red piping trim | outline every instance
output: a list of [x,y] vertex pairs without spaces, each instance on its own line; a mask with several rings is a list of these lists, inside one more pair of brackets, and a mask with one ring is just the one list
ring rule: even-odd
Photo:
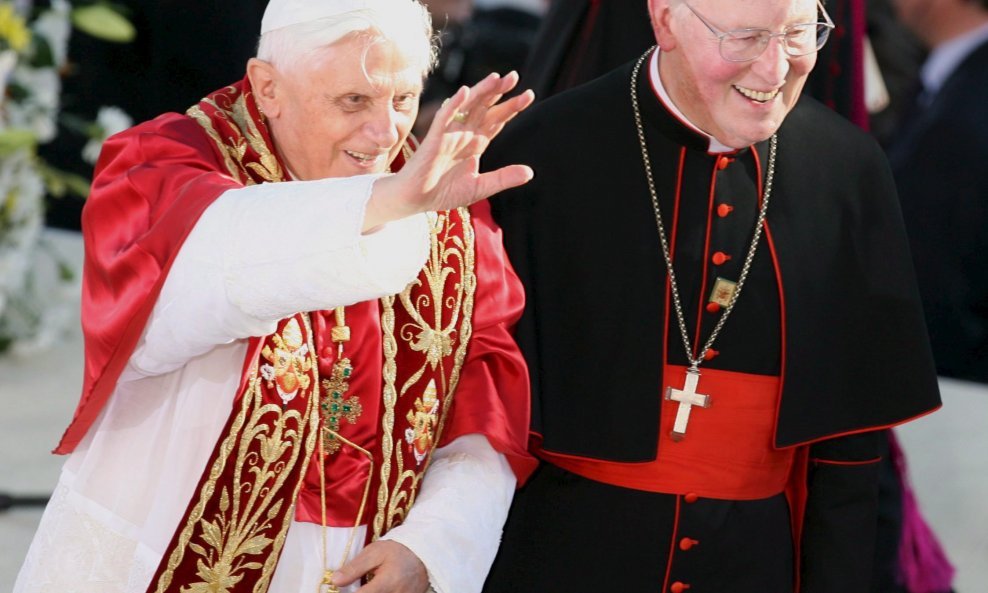
[[[779,299],[780,315],[780,355],[779,388],[775,410],[775,435],[773,435],[773,445],[774,449],[777,437],[783,389],[785,382],[787,345],[786,338],[787,334],[786,327],[786,305],[783,279],[777,251],[767,218],[763,224],[764,231],[776,278]],[[762,187],[761,160],[758,151],[752,147],[752,151],[755,161],[757,171],[759,203],[760,208],[763,194]]]
[[[836,434],[828,435],[811,440],[797,443],[783,447],[775,447],[779,449],[794,448],[811,444],[835,438],[879,430],[889,429],[899,425],[907,423],[933,413],[940,409],[942,405],[917,415],[890,424],[863,428]],[[529,435],[531,440],[536,443],[533,447],[533,454],[538,455],[538,450],[543,450],[555,456],[579,460],[600,461],[599,458],[569,454],[553,450],[542,449],[543,436],[539,433],[530,431]],[[653,463],[654,460],[639,462],[619,462],[631,464],[638,463],[644,464]]]
[[811,463],[818,464],[841,466],[851,466],[872,465],[881,461],[883,457],[878,457],[873,459],[862,461],[846,461],[828,460],[817,458],[810,458]]
[[866,28],[866,11],[865,2],[851,2],[851,32],[852,74],[850,115],[849,119],[866,131],[870,130],[869,119],[865,98],[864,41],[867,35]]
[[668,589],[673,560],[676,552],[676,541],[678,537],[678,525],[680,516],[682,495],[677,495],[676,500],[675,513],[670,545],[670,550],[668,554],[667,566],[661,591],[664,592]]
[[587,49],[590,45],[590,41],[594,30],[601,6],[601,0],[591,0],[585,19],[581,26],[580,31],[578,36],[580,41],[576,47],[581,51],[573,56],[568,62],[563,64],[563,68],[568,68],[568,72],[566,72],[566,84],[563,88],[568,88],[574,86],[580,82],[577,78],[577,74],[587,55]]
[[907,423],[926,416],[933,413],[942,408],[942,404],[936,407],[918,414],[890,423],[865,427],[844,432],[831,434],[781,447],[775,447],[779,449],[791,448],[815,443],[836,438],[891,428]]

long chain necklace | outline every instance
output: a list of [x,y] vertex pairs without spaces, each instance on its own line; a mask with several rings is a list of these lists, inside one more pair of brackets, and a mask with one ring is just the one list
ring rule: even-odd
[[711,402],[709,395],[699,394],[696,390],[700,374],[699,367],[715,341],[738,300],[748,275],[760,239],[773,186],[777,145],[777,136],[773,134],[770,143],[768,168],[762,200],[754,232],[737,284],[721,316],[703,347],[695,357],[689,338],[669,246],[664,228],[658,196],[655,186],[637,94],[637,78],[642,65],[651,53],[650,49],[638,59],[631,76],[630,92],[638,138],[648,185],[667,271],[680,333],[689,365],[683,390],[667,387],[665,398],[680,403],[671,437],[677,441],[684,437],[690,410],[693,404],[708,408]]
[[[338,346],[337,360],[334,364],[332,380],[325,383],[322,387],[328,392],[321,407],[319,437],[319,461],[320,497],[322,532],[322,546],[323,578],[319,585],[317,593],[339,593],[339,588],[334,585],[332,581],[335,571],[344,565],[352,548],[357,530],[361,524],[367,501],[374,468],[373,454],[342,436],[339,432],[340,415],[347,417],[352,424],[361,413],[360,404],[353,397],[350,402],[341,400],[348,388],[353,369],[350,360],[344,356],[344,344],[350,340],[351,334],[350,329],[346,324],[344,307],[336,307],[335,312],[336,326],[331,329],[331,338]],[[342,445],[348,445],[365,456],[370,464],[360,506],[346,543],[339,565],[336,569],[330,569],[327,565],[327,533],[328,529],[326,511],[326,457],[338,451]]]

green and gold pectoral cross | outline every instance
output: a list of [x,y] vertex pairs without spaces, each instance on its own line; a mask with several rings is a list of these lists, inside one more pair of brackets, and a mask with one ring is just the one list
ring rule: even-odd
[[338,307],[335,311],[336,324],[331,333],[332,341],[338,345],[337,359],[333,366],[330,378],[322,380],[323,395],[320,404],[324,417],[323,432],[323,445],[327,454],[337,453],[341,446],[341,441],[337,436],[340,429],[341,421],[345,420],[351,424],[355,423],[362,413],[362,407],[357,396],[345,398],[353,372],[353,367],[349,358],[344,356],[344,344],[350,340],[350,328],[346,325],[344,307]]

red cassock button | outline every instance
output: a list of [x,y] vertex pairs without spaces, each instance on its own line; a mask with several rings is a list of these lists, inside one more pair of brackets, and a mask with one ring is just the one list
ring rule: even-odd
[[718,303],[711,302],[706,305],[706,311],[712,314],[716,313],[720,311],[721,307]]
[[673,583],[670,587],[670,593],[682,593],[691,587],[689,586],[691,585],[677,581]]
[[721,353],[717,350],[711,349],[704,354],[704,360],[708,360],[707,361],[711,360],[720,354]]
[[716,165],[719,170],[725,169],[734,159],[724,156],[719,156]]
[[722,218],[726,217],[734,210],[733,206],[726,204],[719,204],[717,208],[717,212],[718,216]]
[[716,265],[721,265],[730,260],[731,256],[722,252],[717,251],[712,256],[712,262]]
[[687,551],[691,549],[695,545],[699,544],[699,541],[688,537],[685,537],[680,540],[679,544],[679,548],[683,551]]
[[691,492],[684,495],[683,498],[684,502],[691,504],[696,502],[700,497],[695,493]]

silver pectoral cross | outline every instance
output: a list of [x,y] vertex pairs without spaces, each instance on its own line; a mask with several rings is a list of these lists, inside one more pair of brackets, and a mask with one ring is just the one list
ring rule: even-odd
[[711,404],[710,395],[700,394],[696,391],[700,373],[696,367],[692,367],[687,370],[683,389],[679,390],[670,386],[666,388],[665,399],[679,402],[679,406],[674,423],[673,429],[670,436],[675,441],[680,441],[684,438],[692,406],[697,405],[707,409]]

